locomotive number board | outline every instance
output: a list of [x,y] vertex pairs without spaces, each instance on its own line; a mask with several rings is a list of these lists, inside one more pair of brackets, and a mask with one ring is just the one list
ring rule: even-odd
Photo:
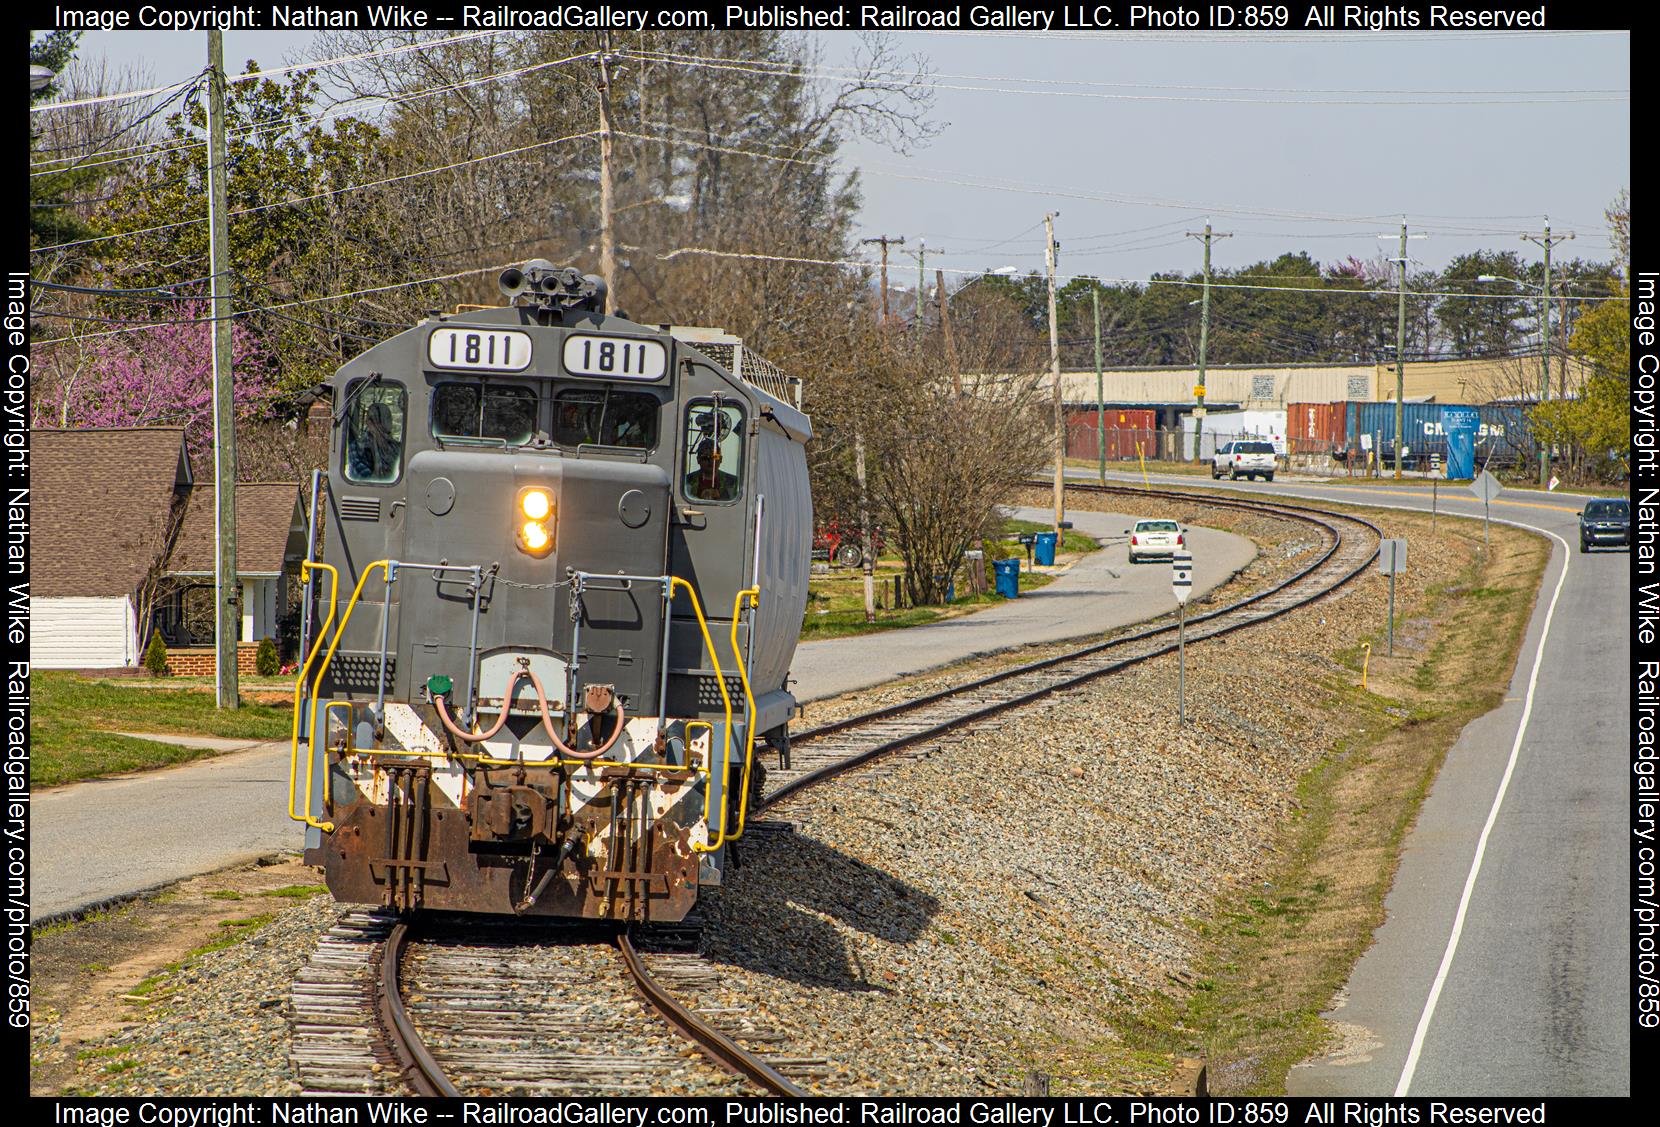
[[566,371],[573,375],[619,379],[656,380],[665,374],[667,366],[667,349],[660,341],[587,334],[572,334],[566,338],[563,351],[563,364]]
[[429,362],[436,368],[514,372],[522,371],[530,365],[532,357],[531,337],[527,333],[510,330],[489,330],[462,328],[441,328],[433,331],[429,339]]

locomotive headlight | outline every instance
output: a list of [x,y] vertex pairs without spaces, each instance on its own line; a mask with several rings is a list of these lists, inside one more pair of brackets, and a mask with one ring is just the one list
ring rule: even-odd
[[544,520],[551,510],[551,499],[545,491],[534,489],[526,491],[522,496],[520,503],[521,509],[525,517],[538,522]]
[[550,551],[553,545],[554,515],[551,494],[543,489],[531,488],[520,492],[517,506],[521,515],[518,524],[516,539],[520,549],[530,554],[540,556]]

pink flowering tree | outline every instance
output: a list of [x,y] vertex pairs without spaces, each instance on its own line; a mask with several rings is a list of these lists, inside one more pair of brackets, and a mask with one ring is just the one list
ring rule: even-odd
[[[190,300],[169,311],[179,321],[86,342],[71,370],[62,375],[58,404],[36,404],[43,424],[82,427],[183,426],[193,461],[211,444],[213,428],[212,324],[209,302]],[[257,338],[238,322],[232,326],[235,413],[239,422],[256,417],[270,405],[274,392],[269,356]]]

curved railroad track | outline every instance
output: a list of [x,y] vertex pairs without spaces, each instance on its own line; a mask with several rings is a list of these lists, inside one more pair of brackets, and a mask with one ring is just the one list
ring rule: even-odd
[[[1172,618],[1162,623],[911,700],[792,735],[790,769],[770,772],[761,808],[768,808],[817,783],[910,746],[978,724],[1001,713],[1177,649],[1178,623]],[[1189,643],[1214,638],[1282,615],[1342,587],[1365,569],[1377,555],[1381,531],[1362,518],[1306,506],[1128,486],[1068,485],[1068,489],[1091,494],[1121,494],[1244,510],[1307,524],[1323,537],[1324,548],[1311,563],[1278,584],[1224,606],[1186,618],[1186,633]]]
[[[442,1096],[519,1094],[633,1097],[661,1094],[661,1086],[696,1088],[702,1095],[807,1095],[785,1072],[804,1077],[826,1072],[824,1060],[764,1057],[736,1041],[779,1041],[783,1038],[731,1011],[700,1012],[680,999],[715,984],[719,973],[688,950],[669,950],[642,950],[626,931],[601,924],[497,921],[451,926],[375,912],[353,912],[328,932],[294,985],[294,1062],[307,1092]],[[642,1000],[661,1020],[641,1020]],[[702,1053],[689,1059],[682,1049],[689,1039]]]
[[[597,956],[626,971],[630,987],[679,1035],[694,1042],[707,1059],[760,1092],[791,1097],[809,1094],[788,1077],[824,1074],[827,1061],[763,1057],[737,1041],[769,1041],[769,1031],[742,1027],[733,1013],[704,1014],[675,996],[695,989],[717,972],[688,951],[641,953],[627,931],[541,927],[533,944],[522,925],[471,925],[464,941],[446,940],[424,946],[417,981],[404,981],[411,960],[412,924],[381,913],[355,912],[331,929],[294,985],[294,1062],[306,1089],[323,1095],[350,1092],[457,1096],[469,1090],[643,1095],[667,1072],[685,1072],[684,1060],[659,1049],[619,1053],[617,1007],[601,1016],[559,1005],[577,979],[591,992],[600,978]],[[817,783],[952,731],[972,727],[1008,710],[1175,650],[1177,623],[1170,621],[798,734],[792,741],[790,768],[771,771],[758,813]],[[1077,492],[1147,496],[1269,515],[1306,524],[1323,538],[1316,559],[1279,584],[1185,621],[1190,641],[1214,638],[1276,617],[1344,586],[1376,557],[1381,532],[1364,519],[1306,506],[1171,491],[1068,483]],[[524,995],[546,985],[539,1001]],[[584,1035],[601,1047],[581,1049]],[[552,949],[550,958],[523,954]],[[562,933],[576,942],[548,941]]]

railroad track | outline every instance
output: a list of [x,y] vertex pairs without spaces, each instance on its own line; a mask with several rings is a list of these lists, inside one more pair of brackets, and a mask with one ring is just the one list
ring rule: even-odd
[[[777,1034],[748,1025],[740,1010],[687,1006],[678,998],[707,989],[718,971],[688,950],[640,951],[625,930],[470,923],[463,934],[426,936],[413,957],[411,924],[380,913],[356,912],[329,931],[294,985],[294,1062],[307,1091],[322,1094],[541,1094],[648,1095],[666,1079],[692,1082],[707,1094],[722,1094],[717,1081],[693,1076],[688,1061],[638,1029],[636,994],[681,1036],[694,1042],[710,1061],[746,1087],[724,1089],[790,1096],[809,1094],[794,1081],[829,1073],[827,1061],[763,1055],[741,1043],[778,1045]],[[761,811],[819,782],[953,732],[969,729],[1011,709],[1174,650],[1177,625],[1170,621],[794,736],[790,769],[770,772]],[[1302,506],[1128,487],[1068,485],[1082,492],[1146,496],[1244,510],[1304,523],[1320,536],[1320,551],[1308,565],[1269,589],[1187,619],[1187,636],[1196,643],[1269,620],[1342,587],[1374,560],[1381,532],[1360,518]],[[621,994],[615,972],[628,975]]]
[[[643,949],[626,931],[604,925],[472,920],[453,926],[425,921],[417,924],[378,912],[353,912],[328,932],[294,986],[293,1060],[307,1094],[524,1095],[635,1097],[694,1090],[699,1095],[807,1095],[796,1080],[828,1074],[829,1061],[762,1054],[738,1042],[779,1046],[784,1038],[731,1006],[687,1005],[683,1000],[718,988],[719,970],[673,942]],[[689,1039],[703,1056],[683,1052]],[[648,1006],[661,1020],[641,1019]]]
[[[952,733],[960,733],[1009,710],[1175,650],[1179,623],[1172,619],[1126,635],[1074,649],[1064,654],[1012,668],[971,682],[792,735],[790,769],[769,771],[761,809],[766,809],[815,784],[862,765]],[[1188,642],[1214,638],[1274,618],[1336,590],[1361,573],[1376,556],[1381,531],[1361,518],[1288,503],[1235,500],[1208,494],[1068,483],[1069,489],[1092,494],[1120,494],[1243,510],[1306,524],[1320,535],[1324,546],[1313,561],[1281,583],[1219,608],[1190,616],[1185,621]]]

